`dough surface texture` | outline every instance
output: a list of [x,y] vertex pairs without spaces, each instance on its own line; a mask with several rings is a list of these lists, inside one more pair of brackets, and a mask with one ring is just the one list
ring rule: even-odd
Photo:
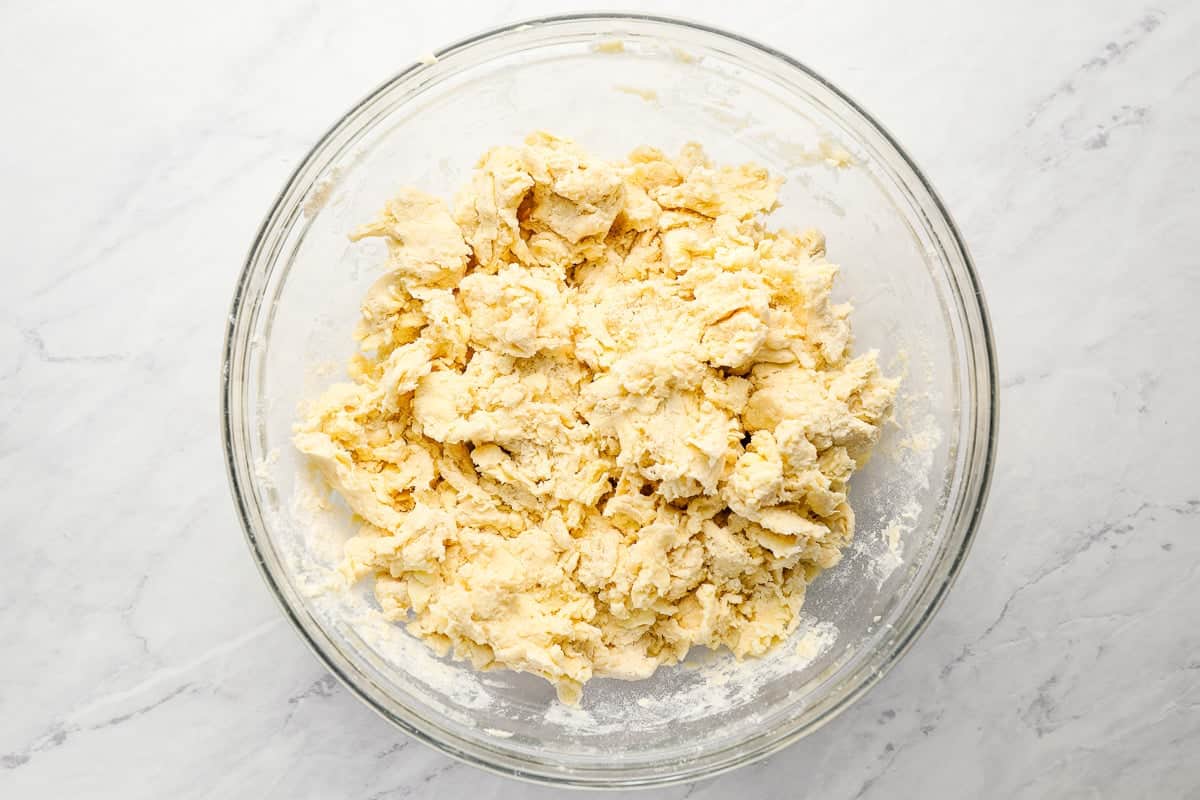
[[439,651],[484,668],[506,668],[542,675],[572,704],[593,675],[637,680],[684,658],[692,646],[728,647],[738,658],[763,654],[794,631],[807,586],[819,572],[837,564],[855,529],[846,482],[868,456],[891,409],[897,382],[881,375],[874,353],[851,355],[850,307],[830,300],[837,267],[827,262],[821,234],[768,230],[762,218],[775,207],[779,181],[757,165],[716,166],[692,143],[673,158],[643,146],[618,163],[596,159],[567,139],[536,132],[521,146],[490,149],[451,206],[413,189],[402,190],[351,238],[379,237],[389,248],[388,264],[363,301],[348,382],[333,385],[303,412],[293,439],[357,516],[362,528],[346,545],[342,570],[351,581],[370,579],[382,611]]

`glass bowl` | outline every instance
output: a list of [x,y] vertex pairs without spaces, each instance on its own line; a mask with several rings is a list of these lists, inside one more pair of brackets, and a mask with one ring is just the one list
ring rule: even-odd
[[[737,36],[681,21],[629,15],[580,15],[530,21],[473,37],[412,65],[352,109],[315,145],[281,193],[258,234],[238,284],[228,327],[222,383],[224,440],[232,489],[252,551],[268,584],[303,638],[346,686],[394,724],[451,755],[498,772],[546,782],[591,786],[655,786],[711,775],[766,756],[820,726],[867,690],[905,652],[940,604],[965,557],[985,500],[996,442],[996,381],[992,342],[980,288],[959,233],[926,179],[883,128],[828,82],[795,60]],[[398,186],[409,185],[449,198],[488,146],[518,142],[536,128],[569,136],[600,156],[617,157],[644,143],[669,151],[695,139],[720,163],[758,162],[786,178],[772,226],[817,227],[826,233],[830,260],[843,265],[838,290],[854,303],[856,349],[878,348],[886,371],[904,377],[895,413],[872,460],[851,482],[859,532],[845,559],[811,585],[800,630],[767,657],[737,663],[731,655],[698,650],[686,662],[640,682],[590,681],[579,709],[560,705],[549,683],[506,671],[477,673],[466,664],[440,659],[401,627],[380,621],[368,591],[339,588],[331,577],[342,541],[355,529],[346,510],[316,487],[289,440],[299,404],[342,376],[360,300],[381,269],[384,254],[371,243],[350,244],[346,233],[371,218]]]

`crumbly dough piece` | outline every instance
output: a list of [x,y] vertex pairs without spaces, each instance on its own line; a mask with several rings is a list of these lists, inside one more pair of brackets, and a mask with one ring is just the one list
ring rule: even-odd
[[692,646],[727,647],[739,657],[761,655],[795,629],[808,582],[838,561],[855,528],[846,482],[868,456],[892,404],[897,382],[881,376],[874,353],[851,356],[850,308],[829,299],[838,268],[827,262],[821,234],[767,230],[761,218],[775,206],[779,181],[757,165],[714,166],[694,143],[673,159],[644,146],[619,163],[595,159],[567,139],[536,132],[520,147],[496,147],[485,154],[453,206],[406,188],[352,238],[381,237],[391,251],[388,269],[364,298],[350,382],[332,386],[296,425],[295,440],[363,522],[346,547],[343,570],[352,581],[370,577],[383,612],[440,651],[485,667],[533,672],[554,683],[562,700],[577,703],[583,683],[597,674],[635,680],[682,659]]

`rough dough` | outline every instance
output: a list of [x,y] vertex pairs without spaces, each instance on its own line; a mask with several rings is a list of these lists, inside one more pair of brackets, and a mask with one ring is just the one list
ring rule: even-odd
[[761,217],[775,206],[779,181],[756,165],[714,167],[695,143],[673,159],[644,146],[619,163],[595,159],[566,139],[536,132],[520,147],[497,147],[486,153],[450,211],[439,199],[406,188],[352,238],[381,237],[391,251],[387,270],[364,299],[349,382],[331,386],[298,423],[294,439],[363,522],[346,547],[343,569],[352,581],[371,576],[382,611],[439,650],[483,667],[535,672],[555,684],[563,701],[577,703],[583,683],[596,674],[636,680],[683,658],[692,646],[727,647],[739,657],[761,655],[795,629],[806,586],[818,572],[837,563],[855,528],[846,482],[868,456],[895,396],[896,382],[880,375],[874,353],[851,357],[850,307],[829,300],[837,268],[825,260],[821,234],[766,230]]

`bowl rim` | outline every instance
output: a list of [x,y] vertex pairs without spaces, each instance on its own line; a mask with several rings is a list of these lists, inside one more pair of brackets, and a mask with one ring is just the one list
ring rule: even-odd
[[956,293],[963,312],[973,312],[978,341],[967,340],[983,347],[976,381],[987,389],[976,397],[976,405],[987,403],[986,419],[975,415],[974,434],[967,443],[984,449],[975,480],[974,500],[966,510],[967,519],[954,525],[962,531],[962,540],[936,586],[908,630],[885,650],[886,656],[853,687],[808,721],[798,723],[753,749],[715,763],[703,759],[724,752],[720,749],[675,765],[673,770],[624,778],[619,771],[578,776],[539,769],[539,763],[510,753],[496,760],[497,752],[452,734],[454,742],[435,736],[410,719],[383,707],[364,687],[350,677],[289,604],[259,545],[255,522],[242,482],[253,485],[240,460],[234,432],[241,408],[233,395],[239,383],[231,379],[238,352],[237,334],[255,266],[273,224],[279,218],[294,184],[344,125],[378,97],[426,65],[418,60],[381,83],[341,115],[317,140],[290,173],[259,226],[239,274],[226,324],[221,366],[220,423],[227,478],[245,540],[259,572],[288,621],[317,658],[351,694],[407,734],[457,760],[499,775],[540,784],[612,789],[667,786],[715,776],[764,759],[824,726],[871,690],[910,649],[939,610],[959,573],[977,534],[991,486],[998,442],[999,407],[998,370],[992,325],[976,269],[965,242],[946,205],[923,172],[887,128],[844,91],[800,61],[757,40],[704,23],[679,17],[625,12],[585,12],[527,18],[478,32],[433,51],[436,60],[461,49],[532,27],[562,23],[592,22],[610,25],[622,22],[659,24],[707,34],[752,48],[806,75],[842,101],[872,127],[915,177],[949,234],[949,243],[960,257],[967,290]]

